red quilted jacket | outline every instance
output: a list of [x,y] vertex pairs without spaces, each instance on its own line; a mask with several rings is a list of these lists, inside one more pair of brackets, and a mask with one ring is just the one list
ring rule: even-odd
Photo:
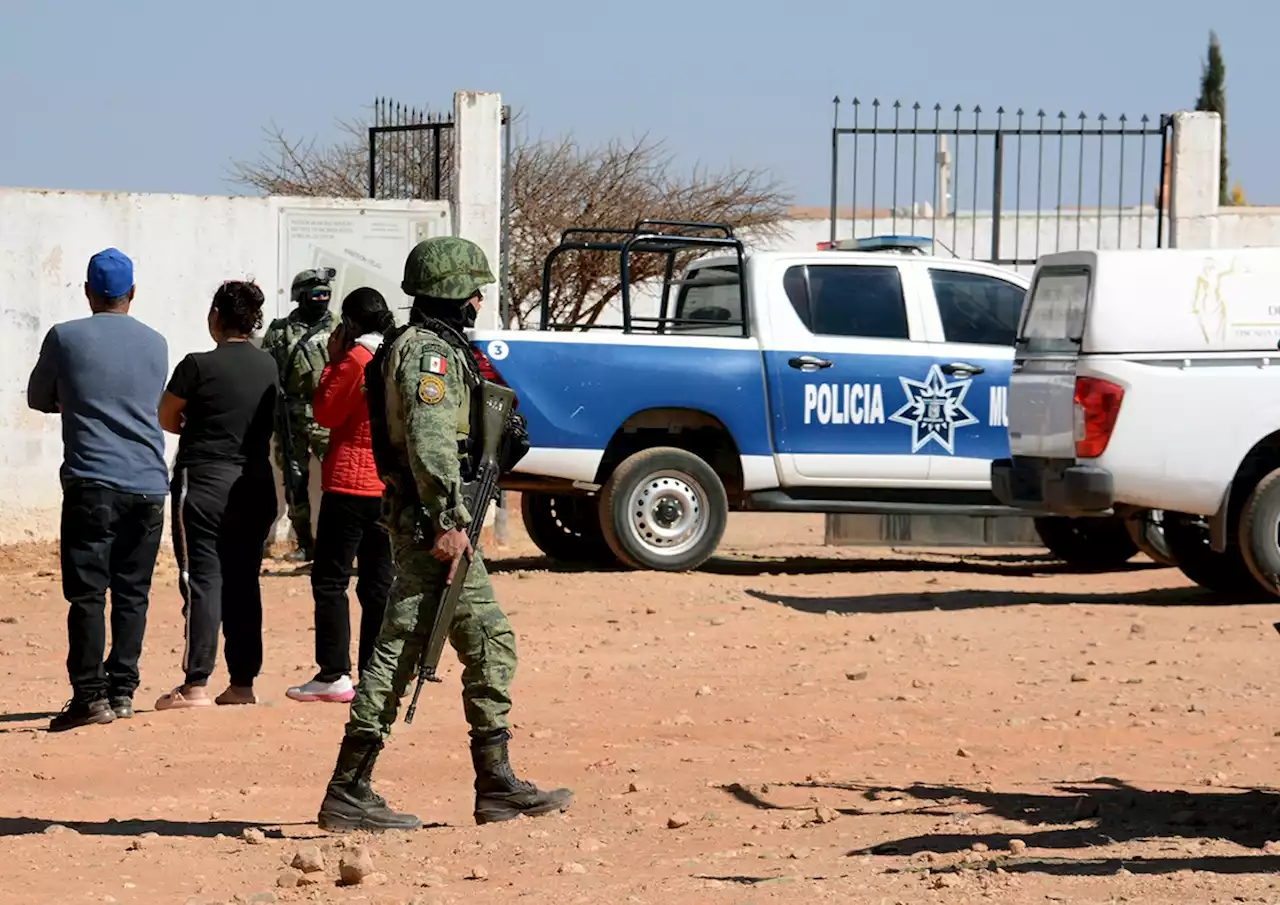
[[322,487],[324,491],[364,497],[380,497],[384,486],[378,476],[372,452],[369,416],[364,391],[364,369],[374,353],[368,346],[376,347],[377,334],[360,339],[341,359],[325,366],[313,397],[313,416],[318,425],[330,429],[329,446],[322,464]]

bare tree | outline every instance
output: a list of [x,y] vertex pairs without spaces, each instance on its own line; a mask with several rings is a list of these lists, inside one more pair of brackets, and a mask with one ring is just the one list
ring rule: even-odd
[[[791,199],[764,171],[737,168],[681,170],[663,144],[642,136],[629,142],[617,140],[596,148],[583,148],[572,138],[514,141],[511,169],[510,257],[508,279],[511,318],[521,327],[538,319],[544,258],[569,227],[626,227],[643,218],[723,223],[760,238],[776,234]],[[293,139],[274,125],[266,130],[266,146],[255,161],[235,161],[229,179],[269,194],[358,198],[367,194],[368,164],[368,127],[362,120],[339,121],[340,139],[328,145]],[[593,323],[618,299],[622,289],[617,254],[573,252],[560,256],[552,269],[550,315],[556,322]],[[389,142],[378,149],[379,166],[396,173],[406,197],[431,197],[430,173],[419,142]],[[640,253],[632,257],[631,284],[636,285],[662,276],[666,259]],[[451,143],[446,141],[441,148],[448,172]],[[507,128],[516,128],[518,117]]]

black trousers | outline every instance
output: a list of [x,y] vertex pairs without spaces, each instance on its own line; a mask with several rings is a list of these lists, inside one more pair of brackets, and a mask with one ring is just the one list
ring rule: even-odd
[[379,523],[381,499],[326,492],[322,496],[311,577],[315,609],[315,647],[319,681],[331,682],[351,672],[349,607],[347,590],[354,560],[358,560],[358,574],[355,591],[361,607],[358,649],[358,668],[363,671],[372,653],[374,643],[382,623],[394,575],[389,535]]
[[[150,589],[163,529],[164,496],[125,493],[98,483],[65,481],[61,515],[60,552],[63,593],[69,604],[67,623],[69,646],[66,664],[75,699],[87,702],[107,696],[132,696],[139,683],[138,665],[145,631]],[[106,591],[111,590],[111,650],[104,665],[103,657],[106,643]]]
[[184,600],[185,646],[182,664],[187,685],[206,685],[216,662],[219,627],[223,631],[226,662],[231,685],[251,686],[261,669],[263,653],[260,573],[266,538],[277,512],[273,475],[267,462],[248,470],[229,463],[212,463],[176,468],[172,488],[173,510],[173,545],[181,573],[180,586]]

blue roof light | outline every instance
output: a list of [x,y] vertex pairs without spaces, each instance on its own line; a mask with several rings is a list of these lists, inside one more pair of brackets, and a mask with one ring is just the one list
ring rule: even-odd
[[875,251],[897,251],[920,254],[932,254],[934,241],[930,238],[917,236],[891,236],[866,237],[838,243],[838,247],[843,250],[870,252]]

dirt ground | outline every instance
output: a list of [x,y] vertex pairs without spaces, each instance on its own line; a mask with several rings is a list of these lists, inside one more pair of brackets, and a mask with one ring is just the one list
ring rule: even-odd
[[[66,698],[64,607],[51,548],[0,552],[0,665],[9,713],[0,716],[0,839],[5,903],[419,902],[703,903],[834,902],[1280,902],[1276,780],[1275,605],[1220,605],[1172,571],[1141,560],[1121,574],[1075,575],[1037,553],[896,551],[822,547],[821,517],[735,516],[720,557],[695,575],[554,571],[521,536],[492,556],[495,587],[518,633],[522,661],[515,688],[513,762],[529,779],[573,787],[577,798],[565,814],[478,828],[471,821],[471,778],[455,661],[447,651],[445,684],[428,687],[413,726],[397,725],[375,777],[382,794],[435,826],[410,834],[338,837],[319,832],[314,820],[347,713],[343,705],[291,703],[283,690],[313,674],[313,634],[308,579],[283,573],[265,576],[267,654],[258,707],[150,713],[155,698],[180,680],[181,610],[171,558],[161,553],[135,719],[51,735],[44,727]],[[339,863],[366,845],[378,875],[360,885],[339,885]],[[301,876],[285,868],[307,846],[320,846],[326,870]]]

